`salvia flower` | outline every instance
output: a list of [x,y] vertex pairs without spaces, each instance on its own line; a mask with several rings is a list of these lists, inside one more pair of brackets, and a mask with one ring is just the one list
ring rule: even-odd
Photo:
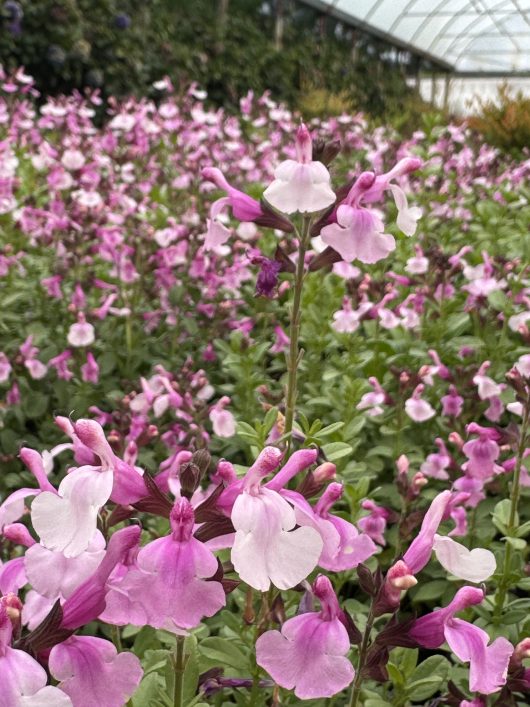
[[264,198],[275,208],[283,213],[290,214],[295,212],[306,213],[313,213],[324,209],[335,202],[336,197],[330,186],[330,175],[323,163],[312,160],[312,139],[306,126],[302,124],[297,130],[295,143],[296,153],[296,160],[286,160],[277,167],[274,173],[275,179],[264,192]]
[[351,663],[346,656],[350,647],[350,640],[345,625],[341,619],[343,615],[329,579],[321,574],[313,584],[313,593],[320,600],[321,608],[319,612],[304,613],[285,622],[280,631],[268,631],[258,638],[256,645],[256,662],[269,673],[276,683],[285,688],[294,691],[295,696],[300,699],[310,699],[330,697],[347,687],[353,680],[355,672]]
[[11,648],[12,622],[9,613],[7,597],[0,597],[0,703],[4,707],[74,707],[71,698],[58,688],[47,685],[47,674],[43,667],[32,657],[27,653],[21,650]]
[[[130,652],[122,652],[118,654],[113,644],[106,640],[90,636],[73,636],[53,647],[49,657],[49,669],[54,678],[59,681],[59,689],[70,698],[74,707],[122,707],[137,689],[143,674],[139,659]],[[56,704],[51,702],[46,704]]]
[[123,581],[108,597],[105,619],[108,623],[142,625],[146,624],[175,632],[196,627],[205,616],[212,616],[226,604],[225,594],[222,584],[212,578],[218,570],[217,559],[207,547],[193,536],[194,512],[191,503],[185,498],[179,498],[175,503],[170,515],[171,533],[148,544],[139,551],[135,566],[130,569]]
[[481,628],[466,621],[455,618],[455,614],[473,605],[481,603],[484,597],[483,589],[465,586],[459,590],[448,606],[416,620],[410,634],[421,646],[432,649],[440,647],[446,640],[451,649],[460,660],[470,663],[469,686],[471,691],[486,694],[497,692],[506,682],[509,661],[515,647],[506,639],[500,636],[489,645],[489,635]]
[[275,490],[261,485],[261,480],[277,467],[282,456],[281,450],[273,447],[265,447],[254,464],[248,471],[243,481],[242,491],[234,502],[231,517],[236,533],[231,555],[232,562],[241,579],[260,591],[267,591],[271,582],[280,589],[291,588],[307,577],[317,564],[322,550],[323,543],[319,533],[312,527],[299,527],[295,529],[296,519],[294,508]]

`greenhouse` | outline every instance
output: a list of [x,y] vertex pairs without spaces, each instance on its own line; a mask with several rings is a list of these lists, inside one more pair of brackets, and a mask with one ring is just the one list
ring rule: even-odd
[[530,0],[91,0],[2,0],[0,15],[0,707],[504,707],[525,707],[530,692]]

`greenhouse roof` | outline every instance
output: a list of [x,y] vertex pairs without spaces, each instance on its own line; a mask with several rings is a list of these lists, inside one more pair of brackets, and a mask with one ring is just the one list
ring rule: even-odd
[[530,0],[303,0],[308,4],[327,13],[344,22],[357,27],[398,47],[425,58],[443,70],[459,74],[485,75],[489,74],[504,75],[530,73]]

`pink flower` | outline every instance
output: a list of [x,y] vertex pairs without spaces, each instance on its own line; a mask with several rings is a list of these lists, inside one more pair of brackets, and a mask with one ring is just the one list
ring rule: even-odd
[[5,353],[1,352],[0,355],[0,383],[5,383],[9,378],[12,368],[12,367]]
[[113,473],[111,469],[103,470],[97,467],[85,466],[73,470],[62,480],[57,492],[43,491],[33,502],[31,510],[32,523],[44,546],[49,549],[63,553],[65,557],[76,557],[87,549],[96,532],[98,512],[110,496],[113,484]]
[[336,197],[330,186],[330,175],[325,166],[320,162],[312,160],[312,142],[310,134],[303,123],[298,129],[295,142],[296,154],[296,160],[286,160],[277,167],[274,173],[275,179],[264,192],[264,198],[274,207],[283,213],[290,214],[295,212],[310,213],[319,211],[335,203]]
[[281,326],[276,325],[274,329],[275,336],[275,340],[273,345],[271,346],[270,351],[272,353],[280,353],[288,349],[290,344],[290,338],[286,335]]
[[372,391],[363,395],[359,403],[357,404],[356,409],[361,410],[367,410],[367,414],[370,416],[376,416],[383,413],[384,409],[381,407],[386,400],[386,394],[376,377],[370,377],[369,382],[375,390]]
[[530,378],[530,354],[526,354],[521,356],[515,364],[515,367],[522,376],[526,378]]
[[73,636],[52,648],[49,658],[50,673],[59,683],[59,689],[71,698],[74,707],[122,707],[134,693],[140,682],[143,674],[139,659],[130,652],[118,653],[112,642],[90,636]]
[[93,574],[105,555],[105,540],[100,532],[96,531],[86,550],[76,557],[66,557],[63,553],[50,550],[37,543],[32,544],[26,552],[24,558],[25,571],[29,582],[39,594],[53,600],[58,598],[65,599],[72,595],[76,588]]
[[491,365],[489,361],[485,361],[480,367],[476,375],[474,376],[473,381],[478,386],[478,394],[481,400],[484,400],[499,396],[502,391],[501,386],[495,382],[489,377],[484,374]]
[[320,234],[323,242],[332,247],[341,257],[345,262],[351,262],[356,259],[368,264],[374,263],[384,258],[395,249],[395,241],[392,235],[383,233],[384,225],[382,220],[375,212],[360,205],[364,193],[368,191],[375,181],[375,175],[369,172],[362,173],[350,190],[346,199],[338,207],[336,213],[336,222],[324,227]]
[[77,347],[82,347],[91,345],[95,340],[95,335],[94,328],[91,324],[87,323],[83,312],[78,312],[78,322],[70,326],[67,338],[68,343],[72,346]]
[[73,438],[75,448],[76,441],[84,447],[83,453],[91,452],[100,458],[100,467],[91,467],[99,472],[111,470],[113,474],[113,480],[112,491],[110,495],[111,500],[119,504],[131,504],[147,496],[148,492],[143,477],[143,470],[129,464],[115,455],[105,437],[102,427],[96,421],[88,419],[79,419],[67,433]]
[[495,475],[503,472],[503,468],[499,465],[495,463],[500,454],[500,449],[497,443],[500,434],[493,428],[484,428],[475,423],[471,423],[467,427],[468,434],[479,434],[478,439],[472,439],[465,443],[462,449],[468,460],[462,467],[467,476],[484,481]]
[[87,358],[86,363],[81,366],[81,375],[83,381],[92,383],[97,384],[99,379],[99,367],[96,360],[91,352],[87,352]]
[[445,445],[442,439],[438,438],[434,441],[439,449],[438,453],[428,455],[426,461],[421,465],[420,470],[425,476],[436,479],[445,480],[449,478],[447,470],[451,463],[451,458]]
[[342,333],[352,333],[359,327],[361,314],[357,311],[353,310],[350,298],[343,298],[343,308],[333,313],[333,318],[334,320],[331,326],[336,331]]
[[460,416],[463,408],[464,400],[458,393],[454,385],[450,385],[448,394],[441,398],[442,406],[442,415],[449,417],[454,417],[456,418]]
[[423,422],[435,416],[436,412],[430,404],[421,397],[424,390],[423,384],[419,384],[414,391],[411,397],[405,403],[405,411],[410,418],[416,422]]
[[398,211],[397,224],[401,231],[408,236],[412,236],[415,232],[417,227],[417,222],[422,214],[422,210],[417,207],[409,207],[405,193],[400,187],[392,183],[393,180],[405,176],[421,167],[423,163],[419,158],[409,157],[400,160],[388,173],[377,176],[372,186],[365,196],[367,202],[379,201],[382,197],[384,190],[391,190]]
[[107,594],[109,590],[108,583],[110,575],[118,565],[125,562],[128,554],[138,545],[141,532],[141,527],[134,525],[117,530],[110,538],[105,555],[95,571],[83,582],[78,586],[62,605],[63,615],[61,627],[73,630],[96,619],[105,610]]
[[351,646],[347,630],[341,620],[343,615],[329,579],[321,574],[313,584],[313,593],[321,602],[321,612],[310,612],[299,615],[285,622],[280,631],[266,631],[256,642],[256,662],[267,671],[278,685],[290,690],[294,689],[295,696],[300,700],[330,697],[347,687],[353,680],[355,672],[351,663],[346,656]]
[[243,479],[242,490],[234,502],[231,516],[236,532],[231,558],[236,571],[244,582],[261,591],[267,591],[271,582],[280,589],[291,588],[307,577],[317,564],[323,547],[322,539],[317,531],[310,527],[296,527],[296,517],[294,509],[277,491],[260,485],[262,479],[277,467],[282,455],[279,449],[266,446]]
[[139,551],[136,566],[131,569],[116,591],[109,595],[104,619],[111,623],[131,623],[137,625],[149,624],[154,627],[177,632],[197,626],[204,616],[214,616],[226,603],[225,593],[221,583],[212,579],[218,568],[217,559],[205,545],[193,537],[194,511],[189,501],[185,497],[176,501],[170,515],[171,534],[151,542]]
[[459,590],[449,605],[417,620],[409,634],[422,646],[433,649],[440,647],[446,640],[451,649],[460,660],[470,663],[469,686],[471,691],[486,694],[491,694],[499,690],[506,682],[509,661],[514,649],[511,643],[502,637],[498,638],[489,645],[489,636],[484,630],[471,623],[455,618],[455,614],[473,605],[481,603],[484,597],[483,589],[464,587]]
[[210,409],[209,417],[212,423],[214,432],[217,436],[226,438],[231,437],[236,433],[236,422],[231,412],[223,408],[230,403],[230,398],[224,396]]
[[6,596],[0,600],[0,677],[1,693],[0,698],[2,707],[72,707],[72,700],[57,687],[47,686],[47,674],[43,667],[27,653],[21,650],[11,648],[12,625],[8,612],[14,610],[6,608]]
[[433,544],[433,549],[439,563],[449,572],[460,579],[478,584],[488,579],[496,571],[496,562],[494,554],[489,550],[481,548],[476,548],[469,550],[464,546],[454,541],[449,537],[435,534]]
[[364,533],[377,543],[383,547],[386,543],[384,534],[389,516],[389,511],[383,507],[377,505],[369,499],[361,503],[362,508],[369,511],[368,515],[364,516],[358,520],[357,525],[361,530]]
[[295,505],[296,520],[299,525],[313,527],[322,536],[323,546],[318,564],[325,569],[337,572],[355,568],[375,553],[378,548],[369,536],[363,533],[359,533],[356,527],[347,521],[329,512],[333,504],[342,497],[343,485],[339,483],[334,482],[329,484],[313,510],[305,499],[295,492],[291,491],[285,491],[281,494]]
[[204,246],[205,250],[217,249],[227,241],[231,234],[230,229],[226,228],[220,219],[227,208],[232,208],[233,217],[243,222],[254,222],[260,225],[280,229],[290,233],[294,228],[288,220],[269,211],[264,211],[258,201],[233,187],[229,184],[219,169],[209,167],[202,170],[202,176],[213,183],[220,189],[227,192],[227,196],[220,199],[213,203],[210,212]]

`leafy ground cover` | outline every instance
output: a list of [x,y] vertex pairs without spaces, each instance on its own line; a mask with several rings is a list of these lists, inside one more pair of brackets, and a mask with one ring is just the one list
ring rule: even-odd
[[239,117],[208,109],[197,86],[178,96],[167,79],[155,84],[160,99],[107,103],[108,120],[101,129],[92,122],[101,101],[97,93],[49,99],[36,109],[32,80],[21,71],[3,78],[0,105],[0,221],[2,229],[0,335],[1,455],[0,671],[12,704],[87,705],[296,705],[303,699],[314,705],[523,705],[529,690],[528,556],[530,320],[529,160],[516,160],[481,142],[465,127],[427,123],[405,142],[389,128],[372,128],[362,116],[344,116],[299,127],[299,118],[265,96],[245,96]]

